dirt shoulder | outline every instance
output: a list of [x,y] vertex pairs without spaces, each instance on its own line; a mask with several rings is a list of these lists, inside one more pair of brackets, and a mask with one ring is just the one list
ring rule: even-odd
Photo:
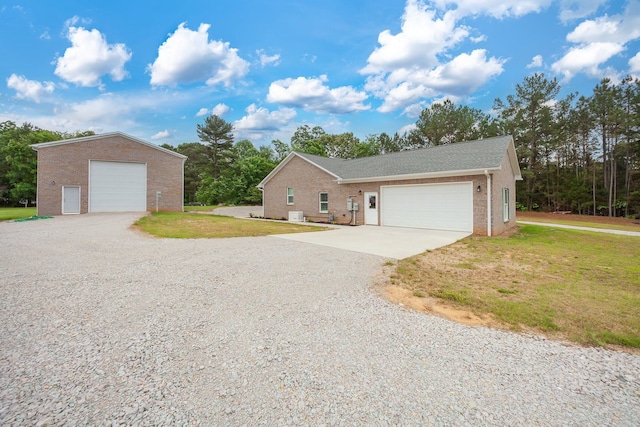
[[640,219],[631,219],[616,217],[579,215],[575,214],[565,214],[538,212],[517,212],[515,220],[544,222],[567,221],[581,223],[593,223],[605,225],[613,225],[629,227],[634,231],[640,231]]

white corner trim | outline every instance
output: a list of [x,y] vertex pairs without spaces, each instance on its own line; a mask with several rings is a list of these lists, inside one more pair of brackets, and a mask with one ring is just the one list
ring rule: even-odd
[[487,234],[490,238],[492,234],[492,209],[491,200],[492,198],[491,175],[488,170],[485,170],[484,173],[487,179]]

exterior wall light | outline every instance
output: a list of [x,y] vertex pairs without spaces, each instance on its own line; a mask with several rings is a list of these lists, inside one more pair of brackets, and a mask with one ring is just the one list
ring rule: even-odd
[[481,187],[482,186],[478,185],[476,190],[477,190],[478,193],[482,192],[481,191]]

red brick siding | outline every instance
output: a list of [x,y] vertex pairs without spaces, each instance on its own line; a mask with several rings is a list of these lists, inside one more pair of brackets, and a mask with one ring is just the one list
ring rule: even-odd
[[88,186],[89,160],[147,163],[147,210],[155,210],[156,198],[156,191],[163,192],[158,209],[166,211],[183,211],[183,159],[120,136],[114,136],[101,139],[77,142],[38,149],[37,189],[38,215],[60,215],[62,211],[62,186],[81,186],[81,213],[88,213],[89,188]]

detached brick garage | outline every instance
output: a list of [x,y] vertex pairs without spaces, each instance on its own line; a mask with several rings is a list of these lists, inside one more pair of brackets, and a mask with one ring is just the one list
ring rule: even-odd
[[158,209],[164,211],[183,211],[183,188],[185,156],[119,132],[103,134],[31,145],[38,155],[37,174],[37,197],[38,215],[78,214],[96,212],[154,211],[158,202]]

